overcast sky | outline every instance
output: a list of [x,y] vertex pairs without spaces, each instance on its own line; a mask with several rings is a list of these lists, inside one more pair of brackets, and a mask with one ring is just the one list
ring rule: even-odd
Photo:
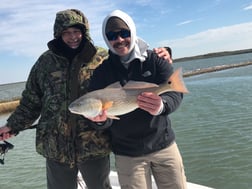
[[37,59],[47,48],[47,42],[53,39],[53,26],[56,13],[61,10],[72,8],[81,9],[89,20],[91,31],[91,36],[95,45],[107,48],[103,40],[101,32],[102,21],[107,14],[116,9],[119,9],[128,13],[134,19],[137,29],[137,35],[149,43],[150,48],[162,46],[170,46],[173,50],[173,57],[177,58],[221,51],[225,51],[252,48],[252,0],[206,0],[196,1],[182,0],[178,1],[172,0],[115,0],[113,1],[105,0],[12,0],[1,0],[0,11],[0,84],[24,81],[27,79],[30,69]]

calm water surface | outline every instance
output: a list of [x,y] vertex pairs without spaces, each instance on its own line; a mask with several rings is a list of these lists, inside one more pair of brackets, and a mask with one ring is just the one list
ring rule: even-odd
[[219,72],[206,74],[185,79],[191,93],[185,96],[183,104],[177,112],[172,115],[174,128],[176,132],[177,140],[183,154],[188,180],[221,189],[238,189],[236,188],[249,189],[252,185],[252,128],[252,74],[252,66],[228,70]]
[[[183,103],[177,111],[171,115],[173,126],[176,133],[177,141],[183,157],[188,181],[213,187],[219,189],[250,189],[252,185],[252,109],[252,66],[232,69],[185,78],[185,81],[190,93],[185,95]],[[34,130],[28,130],[9,140],[15,145],[14,150],[9,151],[5,158],[5,165],[0,165],[0,189],[45,189],[45,160],[35,152],[35,148],[34,144],[35,136]],[[0,125],[4,124],[8,115],[0,115]]]

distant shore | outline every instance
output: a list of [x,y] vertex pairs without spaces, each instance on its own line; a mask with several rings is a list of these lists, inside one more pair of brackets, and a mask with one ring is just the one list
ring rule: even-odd
[[217,66],[206,68],[198,69],[191,71],[185,72],[183,75],[183,77],[187,77],[201,74],[208,73],[212,72],[219,71],[227,69],[236,68],[245,66],[252,65],[252,62],[242,62],[244,63],[231,64],[227,65],[223,65]]
[[223,56],[234,55],[249,53],[252,53],[252,49],[243,49],[243,50],[227,51],[218,52],[205,54],[201,55],[187,57],[179,58],[173,60],[174,63],[184,61],[200,59],[210,58]]

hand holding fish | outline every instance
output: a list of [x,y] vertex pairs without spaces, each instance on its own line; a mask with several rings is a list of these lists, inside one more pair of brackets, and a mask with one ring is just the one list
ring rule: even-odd
[[88,119],[94,122],[105,122],[107,119],[107,111],[106,110],[102,110],[101,113],[94,117],[85,117]]
[[154,93],[150,92],[142,92],[137,98],[137,103],[139,107],[140,108],[148,112],[153,115],[157,115],[159,113],[162,106],[162,98],[158,95]]

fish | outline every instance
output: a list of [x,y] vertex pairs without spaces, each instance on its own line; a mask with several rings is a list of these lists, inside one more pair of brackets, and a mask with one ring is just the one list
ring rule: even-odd
[[97,116],[102,113],[103,110],[106,110],[107,116],[112,119],[118,119],[120,115],[126,114],[138,108],[137,100],[137,96],[144,92],[152,92],[158,95],[166,92],[173,91],[183,93],[189,93],[189,92],[183,80],[182,68],[180,67],[174,71],[172,75],[168,78],[167,82],[159,85],[147,82],[139,81],[134,81],[130,80],[122,87],[118,81],[108,86],[103,89],[96,90],[89,92],[75,100],[70,104],[68,108],[71,113],[82,115],[88,118],[92,118]]

